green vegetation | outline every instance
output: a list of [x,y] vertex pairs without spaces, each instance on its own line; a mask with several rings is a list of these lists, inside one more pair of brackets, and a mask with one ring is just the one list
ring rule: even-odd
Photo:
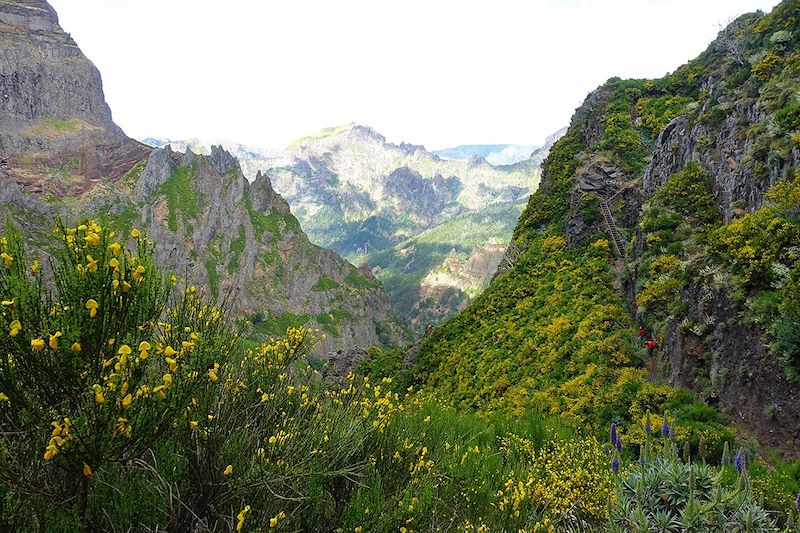
[[348,274],[345,278],[344,282],[351,287],[358,289],[364,289],[368,290],[373,289],[377,287],[376,283],[368,279],[359,273],[357,269],[352,268]]
[[753,320],[762,325],[774,342],[774,351],[780,359],[790,377],[800,379],[800,304],[800,186],[800,171],[793,180],[779,183],[768,192],[766,204],[754,213],[745,215],[729,224],[718,229],[713,235],[711,247],[714,254],[715,264],[729,273],[731,288],[744,294],[754,315]]
[[129,234],[139,216],[135,208],[131,206],[126,206],[124,209],[114,212],[112,206],[106,213],[100,213],[98,217],[103,224],[112,227],[118,228],[122,234]]
[[75,118],[66,119],[52,118],[46,118],[41,120],[26,130],[24,134],[28,136],[49,137],[75,133],[85,129],[91,129],[96,127],[81,119]]
[[132,188],[138,181],[141,174],[145,168],[149,159],[145,158],[135,164],[125,175],[123,175],[120,181],[124,186]]
[[662,334],[667,320],[686,316],[689,308],[683,293],[692,278],[698,276],[708,257],[706,242],[708,232],[721,223],[721,216],[711,191],[712,180],[707,170],[695,162],[689,162],[683,170],[671,176],[664,185],[643,209],[641,235],[644,242],[642,253],[635,265],[639,273],[636,301],[643,319],[655,332]]
[[[55,293],[44,288],[41,271],[30,267],[18,233],[0,242],[0,318],[2,358],[0,366],[0,527],[11,530],[201,530],[215,523],[227,530],[376,531],[440,530],[454,524],[458,531],[551,531],[575,528],[607,530],[608,505],[618,483],[603,445],[559,420],[530,410],[513,417],[462,412],[405,389],[402,398],[393,379],[347,376],[330,389],[306,361],[308,347],[315,341],[308,330],[291,326],[309,321],[306,316],[253,317],[254,327],[270,330],[286,327],[281,337],[256,347],[239,339],[221,311],[203,303],[193,288],[177,294],[152,262],[152,247],[142,235],[136,253],[112,241],[112,234],[91,221],[77,228],[61,228],[62,250],[55,250]],[[638,394],[642,407],[659,404],[657,397],[672,396],[665,404],[676,413],[686,401],[664,387],[654,386],[647,395]],[[632,444],[648,437],[633,424],[619,435]],[[764,477],[758,482],[775,502],[785,502]],[[717,414],[695,411],[709,429]],[[551,236],[544,247],[556,253],[564,247]],[[676,428],[675,441],[686,442],[690,431]],[[347,320],[346,311],[329,313],[335,320]],[[729,523],[745,523],[734,515]],[[690,442],[693,450],[706,444]]]
[[231,242],[230,251],[232,255],[227,268],[229,274],[233,274],[239,269],[239,257],[244,250],[246,245],[246,232],[244,226],[239,226],[238,236],[235,240]]
[[323,274],[319,278],[316,284],[312,287],[312,291],[318,292],[322,292],[338,288],[341,285],[331,278]]
[[189,168],[181,166],[176,168],[172,175],[163,183],[158,187],[157,194],[161,194],[166,198],[168,211],[167,216],[167,224],[170,231],[177,233],[179,222],[183,220],[196,219],[199,215],[199,197],[192,184],[191,179],[191,172]]
[[211,298],[219,298],[220,279],[220,275],[217,268],[220,263],[221,254],[220,250],[221,238],[217,237],[210,242],[207,248],[208,257],[205,264],[206,271],[208,279],[208,286]]
[[288,328],[301,328],[307,325],[311,318],[307,315],[297,315],[287,312],[277,315],[268,314],[259,324],[253,323],[253,331],[254,337],[258,340],[265,340],[270,337],[277,337],[286,332]]
[[[645,452],[642,458],[643,466],[621,480],[618,488],[616,501],[611,511],[609,531],[615,533],[632,531],[649,532],[678,531],[714,531],[737,530],[733,524],[744,524],[742,531],[756,533],[777,532],[776,520],[758,504],[748,482],[747,468],[742,468],[742,473],[733,477],[739,481],[724,483],[722,474],[734,469],[724,465],[719,469],[705,464],[696,464],[680,459],[674,450],[669,450],[654,457]],[[744,462],[743,455],[748,452],[740,452],[739,458]]]
[[334,308],[327,312],[320,314],[315,317],[315,321],[327,332],[335,337],[339,337],[338,326],[343,322],[353,321],[355,318],[352,314],[345,310],[337,308]]

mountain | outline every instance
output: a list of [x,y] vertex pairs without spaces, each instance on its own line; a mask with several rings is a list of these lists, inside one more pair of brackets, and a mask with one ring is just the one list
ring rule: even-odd
[[350,124],[328,129],[296,141],[278,156],[268,160],[265,172],[276,188],[287,200],[313,243],[334,249],[357,264],[368,264],[386,288],[395,311],[421,331],[426,324],[439,322],[462,307],[485,287],[499,262],[514,225],[528,196],[538,183],[538,164],[548,148],[544,146],[537,157],[506,166],[494,166],[478,156],[467,161],[445,160],[417,145],[388,143],[384,137],[369,127]]
[[3,51],[0,61],[0,162],[6,174],[29,190],[34,190],[45,196],[83,193],[95,188],[98,178],[118,179],[150,151],[146,147],[129,139],[112,121],[111,112],[104,99],[99,71],[85,58],[71,37],[60,28],[55,11],[45,1],[30,0],[22,2],[0,2],[0,47]]
[[468,160],[474,157],[481,157],[487,160],[491,165],[508,165],[529,159],[531,155],[538,147],[533,145],[492,144],[488,145],[461,145],[454,147],[433,151],[432,153],[443,159]]
[[268,160],[278,155],[281,151],[249,146],[223,139],[203,140],[195,138],[183,140],[155,137],[147,137],[139,140],[146,145],[161,148],[170,145],[172,149],[182,152],[190,150],[197,154],[209,155],[213,146],[218,146],[230,153],[237,159],[245,176],[252,182],[260,170],[266,167]]
[[[555,143],[544,162],[541,186],[531,197],[515,229],[510,253],[497,277],[469,307],[427,335],[419,348],[405,357],[412,383],[422,384],[457,406],[488,412],[537,409],[598,428],[612,419],[636,432],[653,412],[672,417],[692,443],[698,440],[697,426],[712,413],[688,407],[686,395],[667,385],[686,387],[702,398],[717,389],[722,412],[737,422],[742,432],[792,457],[800,456],[800,249],[800,107],[799,2],[786,0],[769,14],[755,13],[736,18],[701,55],[660,80],[609,80],[589,95],[573,117],[567,133]],[[658,343],[651,358],[635,333],[640,326]],[[705,443],[722,438],[705,432]]]
[[199,285],[217,302],[227,301],[236,316],[252,320],[252,336],[258,339],[285,332],[287,326],[318,326],[326,335],[316,348],[317,356],[402,342],[406,332],[391,310],[387,296],[368,270],[358,269],[334,253],[311,244],[283,198],[274,191],[268,178],[258,174],[250,184],[233,155],[214,145],[206,155],[153,148],[128,138],[113,122],[103,95],[100,74],[59,25],[54,10],[44,1],[29,0],[24,2],[0,2],[0,85],[3,109],[0,119],[0,198],[3,210],[34,242],[45,246],[56,218],[79,221],[93,216],[126,233],[133,227],[144,229],[157,244],[155,254],[160,264],[191,284]]

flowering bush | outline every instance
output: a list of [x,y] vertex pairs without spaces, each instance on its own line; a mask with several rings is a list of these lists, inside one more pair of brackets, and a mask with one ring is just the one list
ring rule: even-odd
[[681,461],[674,452],[667,451],[654,456],[644,455],[641,468],[620,479],[618,484],[616,501],[611,507],[607,531],[615,532],[638,531],[742,531],[759,532],[776,531],[776,520],[755,502],[746,484],[725,485],[719,472],[712,466]]
[[[131,238],[137,246],[135,254],[92,220],[73,228],[58,226],[55,230],[61,243],[46,272],[35,259],[29,263],[19,234],[13,232],[1,243],[5,263],[0,269],[0,294],[4,303],[0,317],[0,390],[2,397],[0,404],[0,471],[20,491],[44,495],[54,502],[68,502],[77,497],[83,521],[94,473],[109,463],[122,464],[140,455],[174,425],[198,381],[193,355],[199,332],[186,332],[183,343],[168,343],[170,325],[160,321],[168,296],[168,285],[152,262],[151,244],[134,229]],[[52,276],[52,285],[45,285],[45,276]]]

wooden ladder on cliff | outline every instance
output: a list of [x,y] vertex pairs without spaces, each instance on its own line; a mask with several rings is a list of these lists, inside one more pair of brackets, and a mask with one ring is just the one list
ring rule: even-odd
[[615,253],[620,259],[625,259],[625,251],[622,245],[622,242],[607,200],[601,197],[600,202],[601,212],[613,243]]

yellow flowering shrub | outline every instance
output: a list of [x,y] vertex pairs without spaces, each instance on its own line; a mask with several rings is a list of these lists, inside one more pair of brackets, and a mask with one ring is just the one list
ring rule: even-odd
[[[15,480],[20,490],[45,485],[54,498],[77,499],[85,523],[86,503],[92,490],[94,477],[105,467],[135,459],[173,428],[201,380],[199,376],[211,344],[218,348],[210,319],[191,325],[161,321],[170,292],[152,261],[152,243],[140,237],[134,253],[116,239],[115,233],[89,221],[76,227],[58,226],[55,231],[61,243],[52,263],[52,285],[45,285],[44,272],[29,267],[21,236],[13,231],[3,245],[8,267],[0,269],[0,292],[2,299],[15,303],[0,310],[0,389],[8,400],[0,405],[0,467],[5,478]],[[164,356],[167,346],[179,346],[172,363]],[[193,305],[195,298],[189,294],[177,299],[178,305]]]

